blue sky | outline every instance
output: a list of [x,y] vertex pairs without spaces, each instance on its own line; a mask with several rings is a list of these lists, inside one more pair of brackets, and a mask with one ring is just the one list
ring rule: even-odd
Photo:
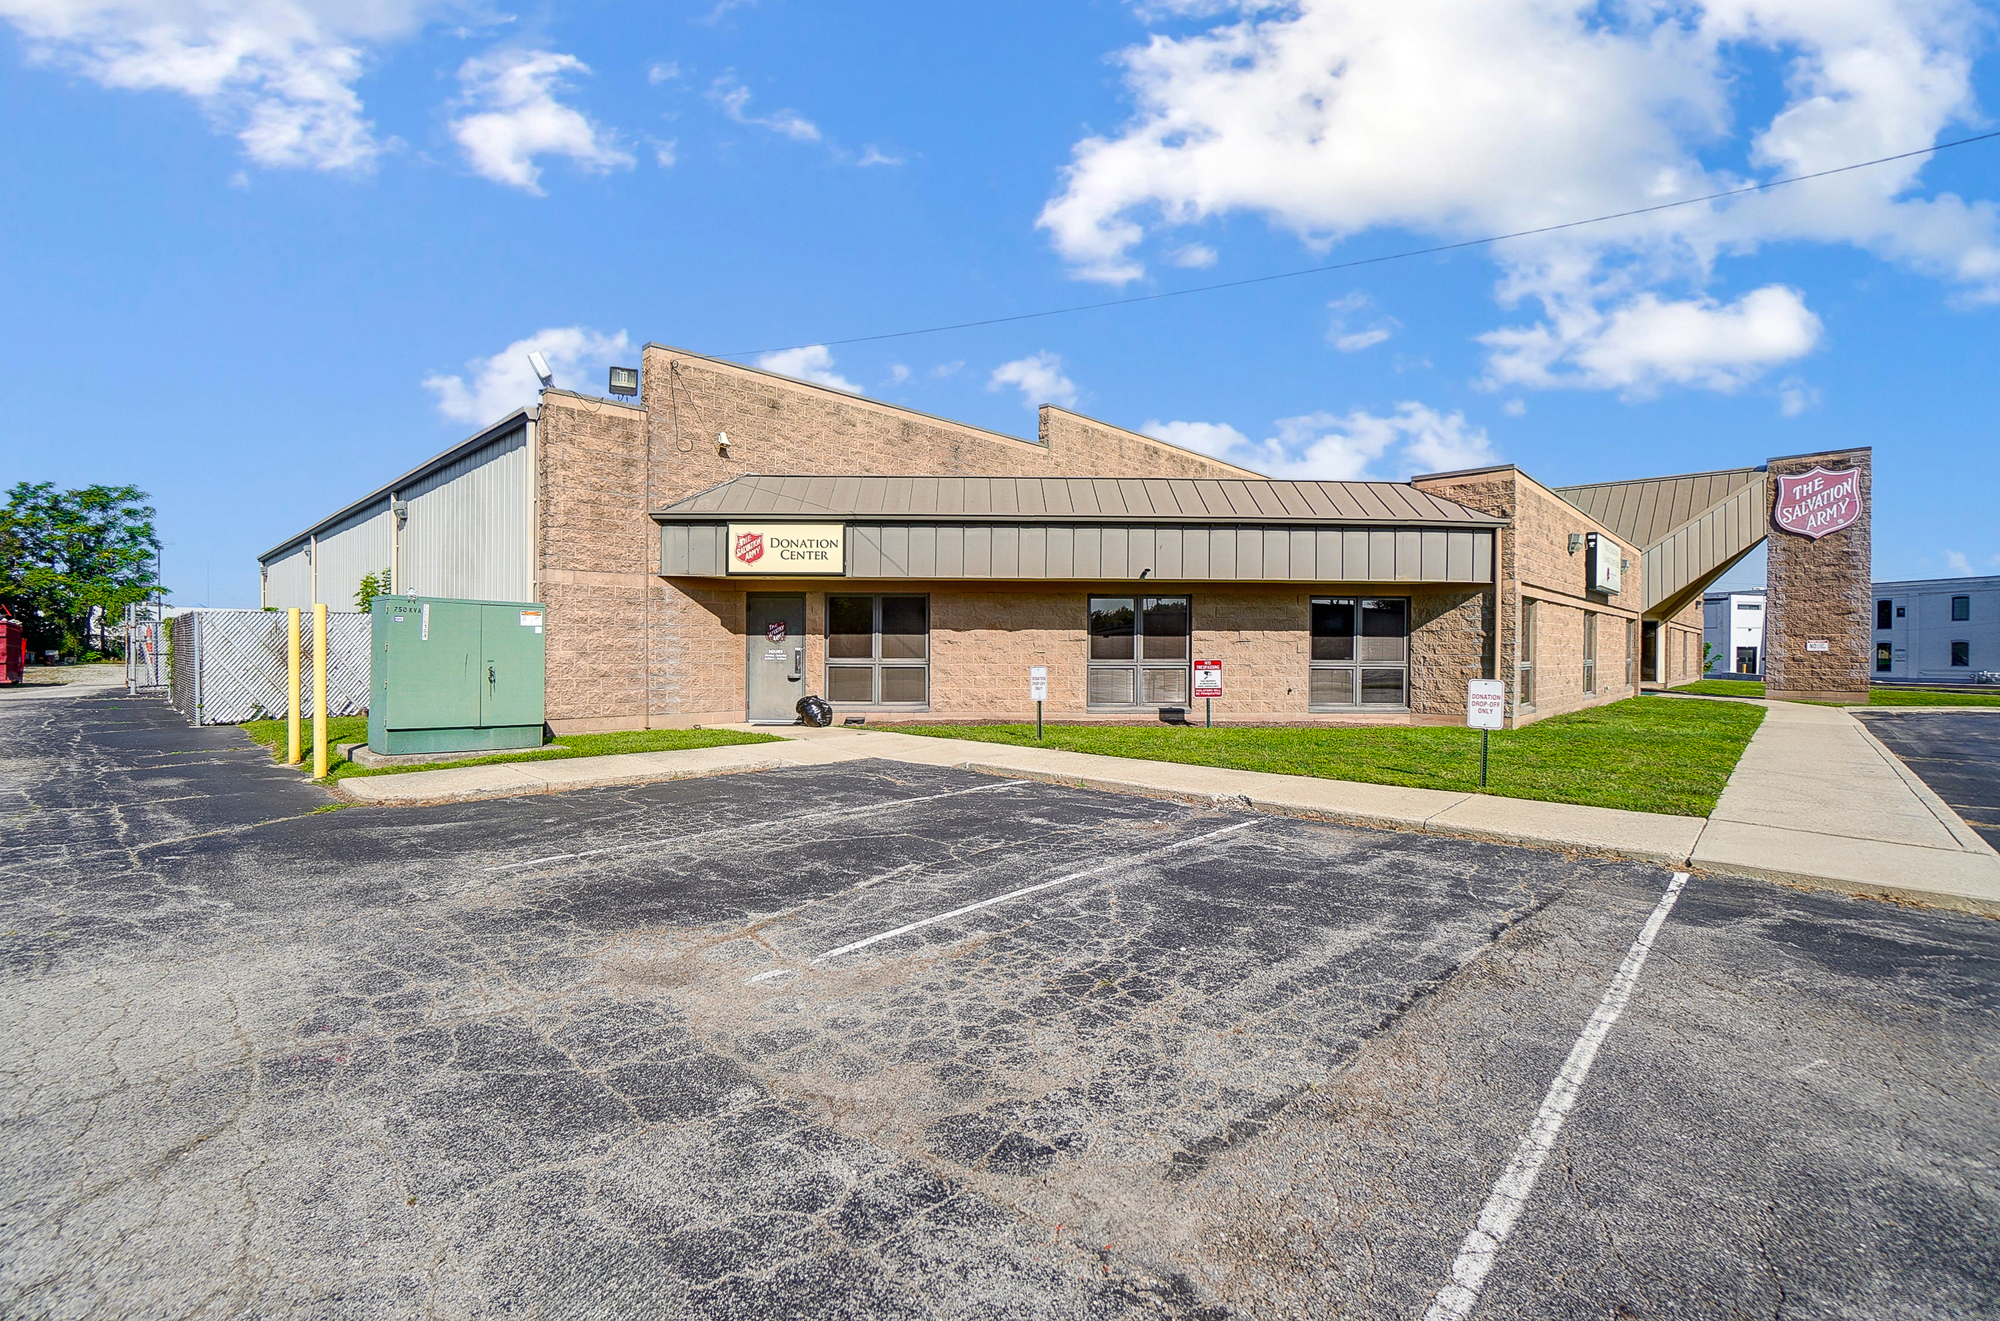
[[1070,1],[982,6],[791,2],[499,7],[392,0],[0,0],[0,259],[16,410],[0,481],[133,482],[155,495],[174,597],[184,604],[255,604],[256,554],[527,398],[526,344],[548,351],[566,384],[591,390],[647,340],[745,359],[1021,435],[1044,399],[1287,476],[1378,477],[1509,460],[1551,484],[1705,470],[1828,446],[1875,445],[1878,578],[2000,572],[2000,528],[1989,487],[2000,406],[2000,228],[1993,201],[2000,142],[1555,236],[1149,304],[942,334],[818,348],[841,339],[1253,276],[1592,216],[1926,146],[1992,127],[1994,12],[1959,0],[1729,0],[1565,6],[1544,0],[1408,0],[1395,4]]

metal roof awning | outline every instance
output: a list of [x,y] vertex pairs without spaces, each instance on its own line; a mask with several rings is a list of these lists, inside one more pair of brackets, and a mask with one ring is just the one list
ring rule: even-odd
[[661,574],[670,577],[732,577],[728,538],[730,524],[840,524],[844,542],[839,576],[855,579],[1105,580],[1483,584],[1493,580],[1494,530],[1506,521],[1398,483],[1286,482],[1210,479],[751,476],[740,478],[654,512],[662,532]]
[[1767,474],[1762,468],[1744,468],[1661,478],[1554,488],[1555,493],[1642,550],[1642,608],[1648,618],[1668,619],[1699,599],[1709,586],[1766,538]]

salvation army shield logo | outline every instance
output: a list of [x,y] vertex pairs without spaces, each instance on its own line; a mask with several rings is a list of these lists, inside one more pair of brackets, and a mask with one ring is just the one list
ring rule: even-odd
[[740,562],[746,564],[756,563],[764,553],[763,537],[761,533],[753,532],[745,532],[738,535],[734,543],[734,557]]
[[1778,489],[1772,520],[1781,529],[1813,539],[1818,539],[1856,523],[1862,513],[1858,470],[1834,471],[1816,467],[1803,474],[1777,477]]
[[781,643],[786,639],[788,633],[787,624],[783,621],[777,621],[767,624],[767,637],[772,644]]

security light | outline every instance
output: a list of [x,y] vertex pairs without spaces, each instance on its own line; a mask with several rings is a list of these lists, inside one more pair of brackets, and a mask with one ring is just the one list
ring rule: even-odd
[[718,431],[717,436],[717,451],[719,456],[728,457],[731,443],[726,433]]
[[1570,533],[1568,539],[1568,552],[1573,555],[1577,553],[1584,547],[1584,534]]
[[609,394],[616,396],[634,396],[638,393],[639,373],[638,368],[619,367],[614,366],[609,368]]
[[530,366],[538,378],[543,388],[549,387],[553,379],[553,375],[543,354],[538,351],[530,351],[528,355]]

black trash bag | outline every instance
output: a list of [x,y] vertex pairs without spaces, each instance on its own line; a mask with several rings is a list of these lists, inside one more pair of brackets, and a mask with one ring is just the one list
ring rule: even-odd
[[821,697],[809,695],[799,700],[794,707],[807,727],[822,728],[830,726],[834,717],[834,713],[829,703]]

